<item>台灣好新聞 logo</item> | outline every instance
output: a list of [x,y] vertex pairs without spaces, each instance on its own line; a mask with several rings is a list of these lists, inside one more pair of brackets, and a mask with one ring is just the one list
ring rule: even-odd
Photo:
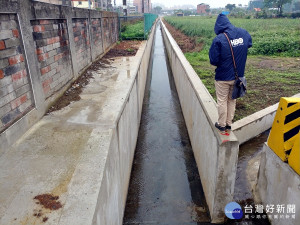
[[225,207],[225,215],[230,219],[241,219],[243,216],[243,212],[241,207],[238,203],[234,202],[232,202],[228,203]]

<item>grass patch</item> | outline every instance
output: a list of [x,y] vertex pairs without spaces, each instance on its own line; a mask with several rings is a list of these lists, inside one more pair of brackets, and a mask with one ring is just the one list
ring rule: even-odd
[[144,21],[142,20],[137,20],[139,21],[135,21],[135,23],[126,23],[122,24],[121,33],[121,39],[124,40],[139,40],[144,39]]
[[[246,76],[248,85],[247,95],[237,101],[237,104],[235,117],[235,121],[252,114],[267,107],[277,103],[281,97],[291,96],[300,92],[300,65],[297,58],[290,57],[280,58],[276,57],[274,62],[274,57],[262,56],[258,57],[250,56],[247,61],[245,76]],[[207,53],[203,52],[184,53],[187,58],[212,96],[216,101],[214,82],[215,66],[210,65]],[[281,71],[276,71],[272,66],[278,66],[278,62],[276,60],[280,61],[282,65]],[[206,56],[208,60],[204,60]]]

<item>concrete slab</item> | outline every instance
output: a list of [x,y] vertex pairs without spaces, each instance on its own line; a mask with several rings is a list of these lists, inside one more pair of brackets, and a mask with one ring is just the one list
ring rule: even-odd
[[[232,129],[239,141],[239,144],[242,144],[258,135],[272,127],[273,121],[278,107],[278,103],[271,106],[257,112],[240,120],[239,120],[232,124]],[[299,93],[291,97],[300,97],[300,93]]]
[[[130,121],[137,134],[139,117],[138,110],[137,96],[132,98],[132,92],[137,93],[136,81],[138,75],[145,76],[144,71],[139,71],[142,59],[147,62],[149,55],[145,54],[146,45],[151,50],[151,43],[143,42],[136,56],[132,57],[118,58],[112,62],[107,68],[100,68],[92,73],[94,78],[83,90],[80,101],[74,102],[61,110],[46,116],[36,124],[6,152],[0,157],[0,224],[6,225],[11,224],[45,224],[43,220],[48,224],[119,224],[122,219],[122,203],[120,207],[114,208],[121,198],[125,201],[128,187],[123,188],[126,193],[118,194],[111,206],[104,205],[112,211],[96,219],[101,209],[99,205],[99,199],[106,200],[110,198],[110,189],[104,193],[101,187],[109,181],[108,173],[116,173],[112,168],[106,169],[114,158],[109,154],[119,154],[117,126],[120,120]],[[59,197],[58,201],[62,204],[62,208],[55,210],[46,209],[33,198],[42,194],[49,194]],[[136,138],[131,136],[125,138],[133,156]],[[115,187],[116,194],[122,184],[119,180],[120,184]],[[119,218],[116,222],[109,221],[111,217]],[[126,176],[129,180],[131,165]],[[119,164],[120,158],[116,157],[115,163]],[[128,130],[128,124],[124,123],[124,129]],[[130,119],[131,114],[135,112],[135,117]],[[132,111],[128,106],[137,108]],[[129,114],[124,116],[123,111]]]
[[[274,205],[275,209],[279,206],[280,207],[284,207],[284,210],[280,211],[266,213],[272,217],[269,218],[272,225],[283,225],[281,224],[291,225],[300,224],[300,177],[288,164],[283,162],[269,147],[265,142],[265,144],[262,153],[258,175],[258,179],[257,183],[256,190],[259,194],[261,202],[264,206],[269,205]],[[274,214],[277,214],[278,218],[275,218]],[[286,218],[288,214],[289,218]]]

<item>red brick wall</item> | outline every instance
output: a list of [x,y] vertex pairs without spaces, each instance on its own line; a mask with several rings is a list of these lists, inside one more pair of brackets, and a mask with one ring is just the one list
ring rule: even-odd
[[88,65],[91,60],[89,35],[88,28],[88,20],[86,19],[74,19],[72,20],[73,24],[74,40],[75,44],[76,58],[77,65],[78,65],[80,69],[82,69]]
[[5,129],[15,121],[21,117],[33,107],[33,100],[31,88],[29,82],[28,72],[25,63],[25,59],[20,32],[16,15],[12,14],[0,14],[0,132]]
[[50,20],[39,20],[31,21],[32,26],[33,30],[33,37],[35,41],[36,54],[38,62],[42,84],[44,92],[46,99],[52,95],[57,91],[63,87],[73,77],[71,60],[69,46],[67,27],[66,20],[48,19]]
[[108,18],[104,18],[106,17],[102,18],[103,34],[104,34],[103,36],[104,48],[106,49],[111,45],[117,41],[118,37],[118,23],[117,18],[107,17]]
[[110,18],[102,18],[103,32],[104,49],[108,48],[109,45],[110,47],[111,41],[112,43],[110,36],[111,38],[110,29],[111,31],[110,26]]
[[112,38],[112,43],[114,43],[118,41],[118,18],[112,18],[111,24],[112,30],[112,35],[111,40]]
[[96,19],[91,19],[91,34],[93,45],[93,52],[92,50],[93,57],[97,57],[99,54],[99,53],[103,52],[103,47],[101,25],[101,19],[98,19],[94,18]]

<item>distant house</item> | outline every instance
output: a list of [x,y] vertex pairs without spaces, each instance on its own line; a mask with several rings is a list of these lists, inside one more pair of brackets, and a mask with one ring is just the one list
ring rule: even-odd
[[71,0],[35,0],[38,1],[52,4],[61,5],[65,5],[70,6],[71,4]]
[[127,11],[128,9],[128,14],[134,14],[138,12],[137,7],[138,6],[128,6]]
[[[99,8],[103,10],[107,10],[111,8],[112,8],[111,1],[112,0],[90,0],[90,3],[91,9],[95,9]],[[71,0],[72,2],[72,6],[74,7],[85,8],[89,8],[89,1],[87,0]]]
[[[89,8],[89,1],[87,0],[72,0],[72,5],[73,7],[84,8]],[[97,8],[97,6],[95,0],[90,0],[90,8],[93,9]]]
[[184,13],[180,12],[176,13],[176,16],[181,17],[185,16],[184,15]]
[[210,9],[210,6],[206,4],[202,3],[198,5],[197,6],[197,13],[200,14],[206,14],[208,9]]

